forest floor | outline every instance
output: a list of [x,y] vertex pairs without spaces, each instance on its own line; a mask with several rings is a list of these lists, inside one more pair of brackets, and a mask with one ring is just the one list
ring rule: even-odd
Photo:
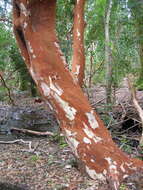
[[[97,180],[93,180],[78,170],[77,162],[68,146],[63,137],[55,133],[54,136],[41,137],[27,136],[17,136],[16,139],[21,139],[24,141],[7,144],[0,144],[0,190],[95,190],[100,189],[101,181]],[[110,113],[107,113],[104,102],[105,98],[105,91],[103,87],[96,87],[88,91],[89,96],[91,104],[95,107],[105,122],[105,124],[107,120],[108,126],[112,134],[114,141],[117,142],[120,148],[132,156],[143,158],[143,151],[138,149],[139,140],[141,132],[138,128],[140,124],[139,118],[137,113],[132,104],[130,98],[130,93],[125,83],[116,93],[116,105]],[[18,97],[17,102],[21,106],[26,104],[26,106],[31,105],[38,107],[40,103],[35,103],[33,99],[29,98],[25,98],[19,99]],[[137,95],[139,102],[143,102],[143,92],[139,91]],[[40,104],[44,108],[44,103]],[[138,190],[140,189],[130,188],[131,189]],[[117,126],[119,127],[117,131]]]

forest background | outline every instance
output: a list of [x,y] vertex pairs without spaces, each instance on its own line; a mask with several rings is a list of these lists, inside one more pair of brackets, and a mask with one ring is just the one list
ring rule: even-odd
[[[85,77],[84,81],[85,87],[90,87],[94,84],[95,85],[99,84],[109,88],[108,91],[118,88],[123,80],[128,74],[132,74],[134,77],[134,83],[138,89],[143,89],[143,57],[142,22],[142,10],[141,12],[142,1],[137,2],[132,0],[128,1],[121,1],[123,0],[113,1],[99,0],[95,1],[87,0],[85,8],[85,48],[86,60]],[[0,51],[0,70],[2,75],[5,80],[6,84],[16,91],[30,91],[33,96],[35,96],[36,91],[32,80],[21,57],[14,38],[12,29],[11,8],[11,3],[5,0],[0,3]],[[57,2],[57,32],[63,52],[70,67],[72,50],[73,8],[75,2],[71,0],[65,2],[61,0]],[[5,86],[1,85],[0,88],[0,96],[1,100],[7,99]],[[107,9],[110,8],[109,27],[107,24]],[[107,39],[105,31],[109,31],[108,33],[109,39]],[[110,51],[108,60],[106,51]],[[110,2],[111,6],[109,7]]]
[[[143,16],[142,9],[143,5],[142,1],[126,0],[95,0],[97,1],[87,0],[85,8],[85,52],[86,62],[84,83],[83,87],[89,98],[94,87],[104,87],[106,96],[102,102],[107,104],[104,108],[105,113],[102,118],[110,129],[113,130],[111,123],[116,121],[111,121],[114,107],[118,104],[116,97],[116,91],[123,86],[123,81],[130,76],[132,78],[132,82],[138,91],[143,91],[143,20]],[[34,83],[28,71],[20,54],[13,35],[11,9],[11,1],[5,0],[0,3],[0,75],[1,79],[0,92],[0,100],[6,102],[14,103],[16,95],[26,93],[30,96],[35,97],[39,96]],[[60,41],[60,45],[65,56],[70,69],[71,69],[72,51],[72,38],[74,9],[74,0],[69,0],[65,1],[61,0],[57,2],[57,34]],[[126,152],[130,153],[131,149],[126,138],[120,138],[121,142]],[[102,112],[100,107],[98,113]],[[90,102],[94,103],[93,98]],[[125,116],[124,121],[128,120]],[[133,122],[130,119],[129,122]],[[139,126],[140,122],[138,122]]]

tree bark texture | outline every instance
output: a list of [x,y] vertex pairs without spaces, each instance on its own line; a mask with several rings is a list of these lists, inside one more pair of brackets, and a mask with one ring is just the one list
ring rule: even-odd
[[82,87],[84,78],[85,61],[84,44],[84,30],[85,26],[84,17],[84,10],[85,0],[76,0],[76,2],[74,12],[74,20],[73,37],[73,50],[72,67],[72,73],[74,77],[78,84]]
[[111,104],[112,102],[111,95],[112,97],[112,63],[111,54],[110,39],[110,35],[109,28],[110,18],[112,6],[112,0],[107,0],[107,2],[105,14],[105,59],[106,75],[106,100],[107,104]]
[[62,52],[61,52],[55,31],[55,18],[56,0],[13,0],[13,14],[14,32],[23,57],[28,68],[41,94],[45,99],[45,103],[49,105],[50,104],[51,109],[55,110],[59,123],[69,145],[77,158],[83,162],[85,169],[91,178],[95,179],[99,178],[105,180],[108,178],[112,181],[114,189],[118,189],[120,181],[138,169],[143,169],[143,162],[137,159],[130,158],[119,149],[114,143],[109,133],[98,116],[92,109],[87,99],[84,95],[80,87],[73,79],[70,72],[68,71],[66,62]]

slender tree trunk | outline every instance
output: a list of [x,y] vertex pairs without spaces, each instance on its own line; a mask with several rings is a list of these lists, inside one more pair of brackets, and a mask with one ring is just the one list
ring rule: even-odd
[[86,171],[92,179],[104,179],[109,178],[113,185],[114,189],[118,189],[119,184],[121,180],[137,170],[138,169],[143,169],[143,162],[137,159],[130,158],[119,149],[114,143],[109,133],[98,116],[92,109],[78,84],[74,82],[69,71],[68,71],[66,62],[60,49],[58,41],[55,32],[55,16],[56,0],[13,0],[13,14],[14,30],[17,41],[28,68],[41,94],[45,99],[45,103],[50,104],[55,111],[60,123],[61,128],[66,138],[69,145],[76,156],[83,164]]
[[136,25],[137,29],[137,36],[138,40],[139,50],[140,63],[141,67],[140,71],[139,80],[142,81],[143,84],[143,20],[142,23],[139,23]]
[[74,12],[74,21],[73,38],[73,50],[72,67],[72,73],[75,79],[82,88],[84,76],[85,61],[84,44],[84,30],[85,26],[84,17],[84,10],[85,0],[76,0],[76,2]]
[[92,44],[91,43],[90,52],[90,63],[89,74],[89,78],[88,87],[90,88],[92,84],[93,70],[93,62],[94,56],[93,58],[93,53],[94,49],[93,51],[94,47],[93,49],[94,45]]
[[110,39],[110,35],[109,28],[110,18],[112,6],[112,0],[107,0],[107,4],[105,16],[105,58],[106,74],[106,100],[107,104],[111,104],[112,102],[112,96],[111,98],[112,94],[112,60],[111,56]]
[[140,65],[141,70],[140,68],[139,81],[139,83],[143,83],[143,10],[142,12],[143,8],[143,1],[129,0],[128,3],[129,7],[130,7],[134,18],[136,23],[135,25],[136,27],[137,40],[139,49]]

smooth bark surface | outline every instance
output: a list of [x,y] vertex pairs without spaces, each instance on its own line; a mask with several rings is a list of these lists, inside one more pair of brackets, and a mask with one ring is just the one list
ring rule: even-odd
[[72,72],[73,76],[79,85],[82,87],[84,78],[85,61],[84,44],[84,30],[85,26],[84,17],[84,10],[85,0],[76,0],[76,2],[74,12],[74,21],[73,38],[73,50],[72,67]]
[[13,5],[13,19],[15,35],[22,54],[29,70],[41,94],[45,99],[46,104],[50,103],[50,107],[55,110],[58,120],[59,118],[60,125],[70,147],[78,159],[82,161],[86,171],[91,178],[95,179],[99,178],[105,180],[106,178],[111,179],[114,189],[117,189],[121,180],[137,170],[138,169],[143,169],[143,162],[137,159],[130,158],[119,149],[114,143],[109,133],[98,116],[92,109],[87,99],[84,95],[79,85],[75,83],[69,71],[68,71],[64,56],[60,49],[58,41],[55,32],[55,16],[56,0],[14,0]]
[[112,102],[111,96],[112,94],[112,66],[111,51],[110,42],[111,44],[110,39],[110,32],[109,28],[110,18],[112,6],[112,0],[107,0],[106,10],[105,17],[105,59],[106,75],[106,100],[107,104],[111,104]]

